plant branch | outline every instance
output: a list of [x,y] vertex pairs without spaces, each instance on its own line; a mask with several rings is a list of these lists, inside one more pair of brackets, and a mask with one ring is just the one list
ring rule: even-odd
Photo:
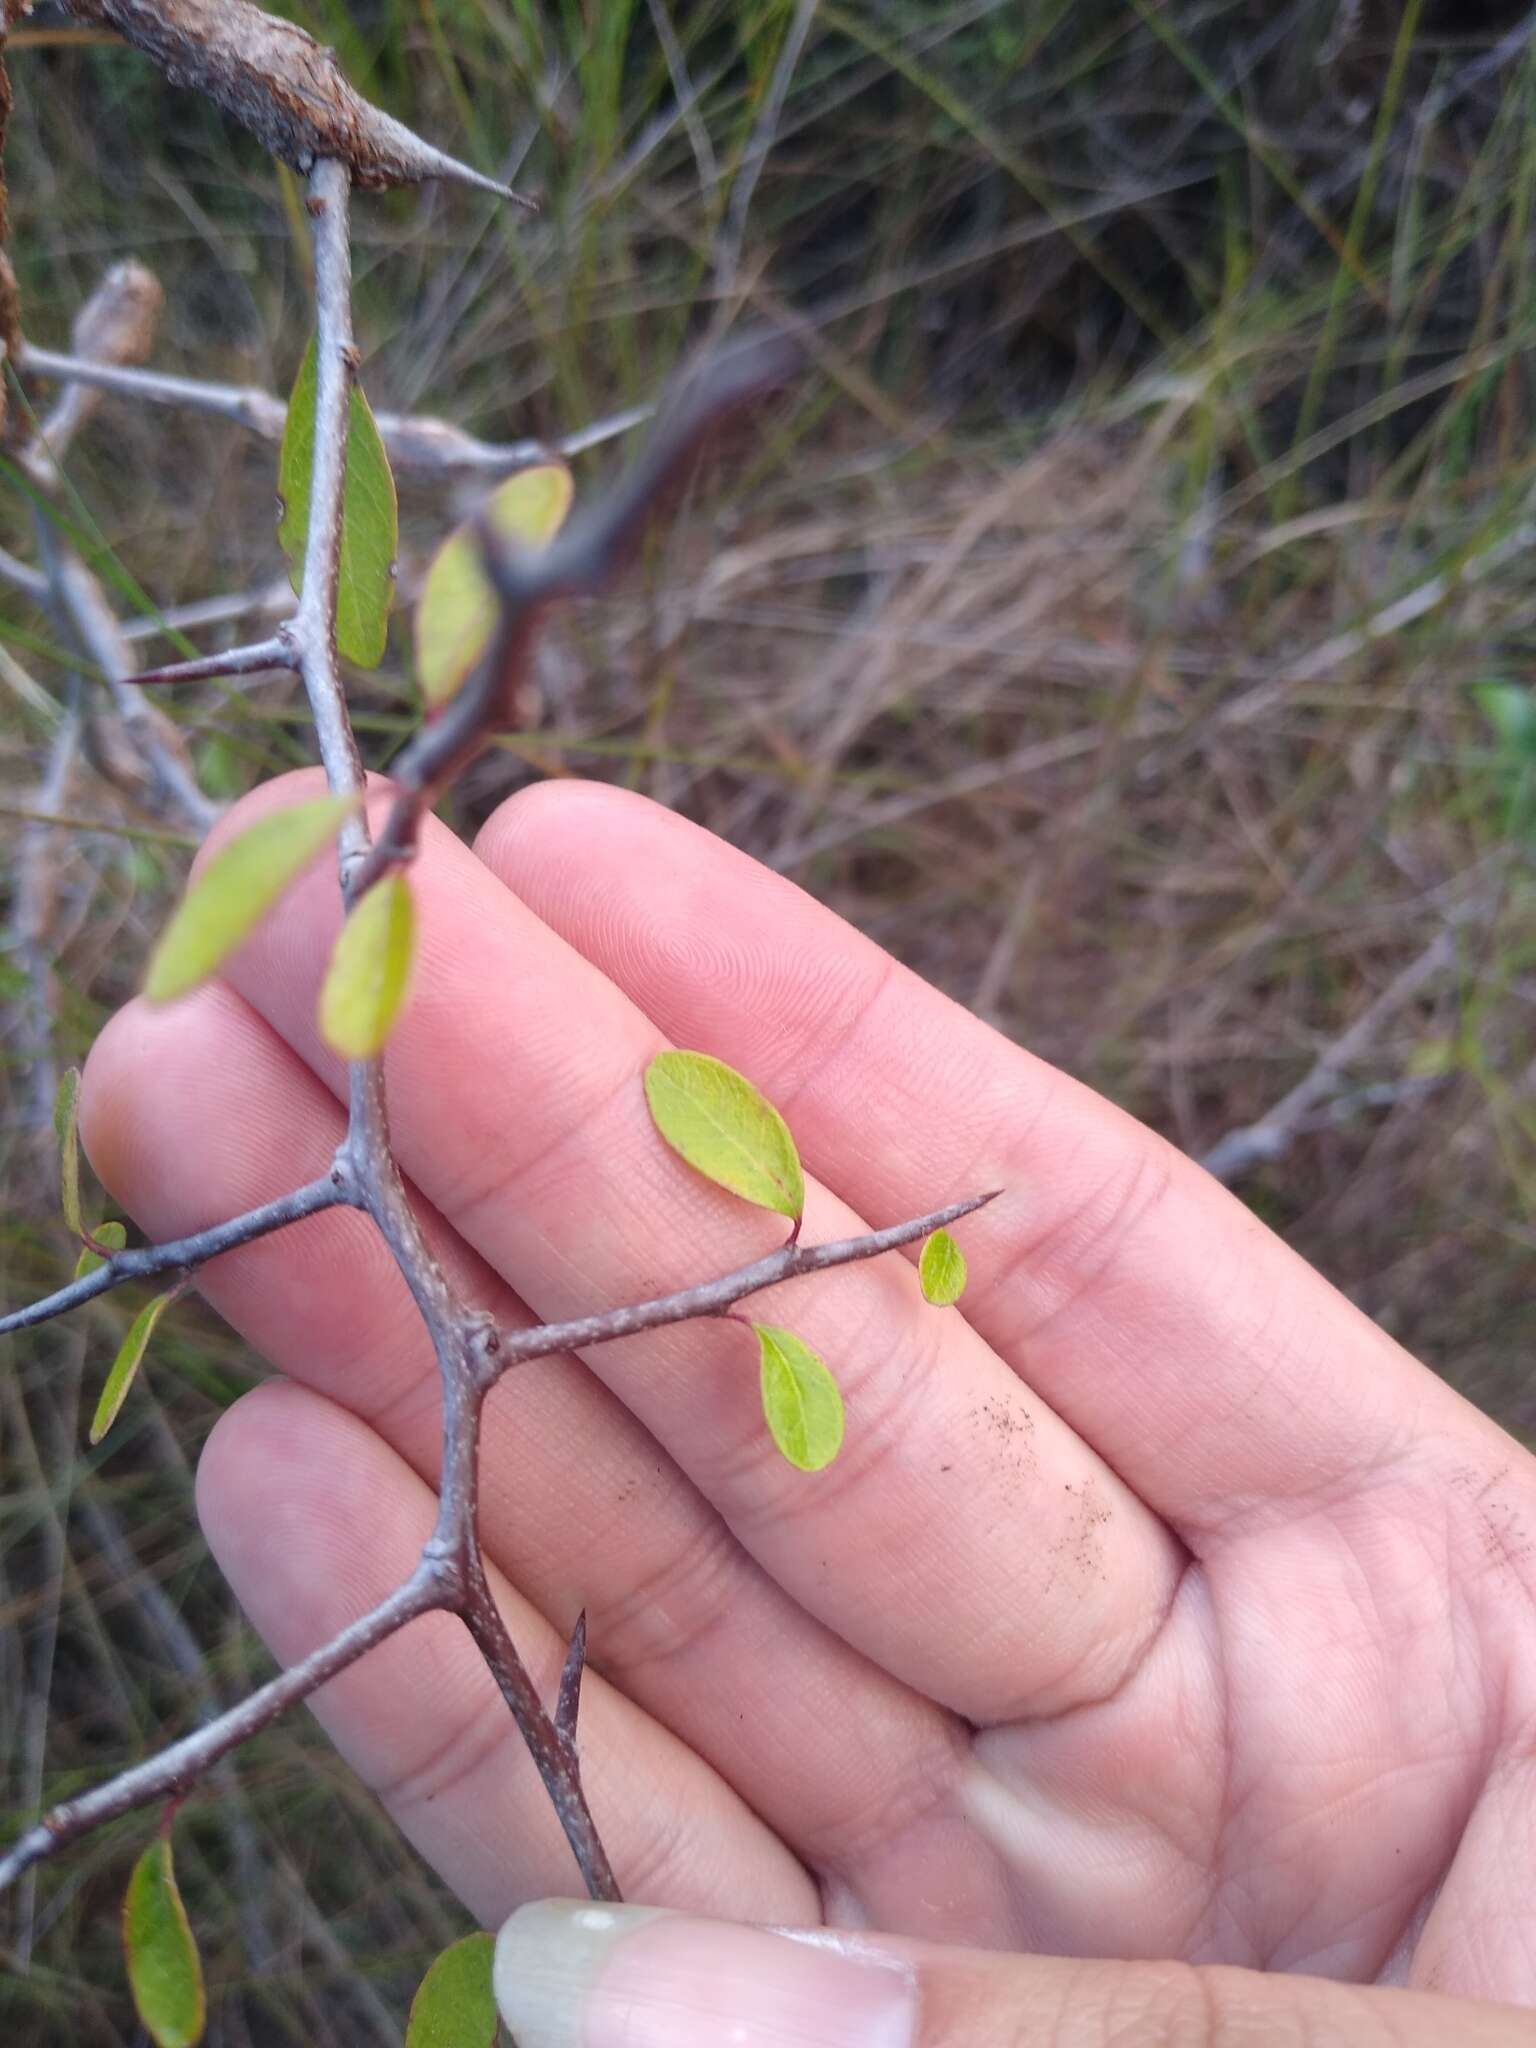
[[466,184],[531,208],[532,202],[436,149],[356,94],[341,72],[334,54],[297,25],[262,11],[247,0],[65,0],[71,11],[83,19],[112,29],[126,41],[146,52],[173,82],[193,86],[256,135],[269,153],[306,174],[326,158],[345,164],[356,185],[380,189],[435,178]]
[[1315,1113],[1341,1090],[1347,1069],[1373,1046],[1383,1029],[1422,992],[1456,964],[1458,937],[1454,921],[1441,930],[1417,956],[1406,964],[1356,1018],[1354,1022],[1324,1049],[1307,1073],[1255,1123],[1229,1131],[1204,1153],[1200,1163],[1217,1179],[1228,1186],[1256,1166],[1280,1158],[1302,1131],[1310,1127]]
[[[504,1695],[552,1801],[592,1897],[617,1901],[619,1890],[583,1793],[574,1733],[586,1642],[584,1615],[573,1633],[553,1717],[546,1711],[505,1627],[488,1581],[478,1545],[476,1467],[480,1415],[486,1391],[512,1365],[676,1322],[721,1315],[744,1296],[794,1278],[880,1255],[974,1212],[996,1197],[990,1192],[863,1236],[810,1246],[793,1243],[716,1280],[632,1306],[501,1335],[479,1313],[458,1309],[419,1232],[389,1155],[382,1185],[367,1190],[368,1202],[418,1300],[438,1350],[445,1398],[444,1453],[437,1520],[412,1577],[377,1607],[250,1697],[157,1756],[51,1811],[0,1859],[0,1891],[33,1864],[91,1829],[142,1805],[179,1795],[233,1749],[422,1613],[442,1609],[462,1618]],[[12,1329],[73,1305],[121,1279],[193,1265],[310,1212],[361,1196],[343,1172],[207,1232],[171,1245],[118,1254],[110,1266],[0,1325]],[[378,1165],[376,1113],[365,1108],[343,1151]],[[376,1062],[354,1069],[354,1103],[382,1095]]]
[[330,1679],[411,1621],[442,1604],[437,1570],[425,1559],[407,1581],[369,1612],[316,1651],[246,1697],[240,1703],[154,1756],[55,1808],[18,1839],[0,1862],[0,1891],[36,1863],[86,1833],[141,1806],[181,1796],[225,1755],[275,1721],[288,1707],[309,1697]]
[[486,656],[447,705],[402,752],[390,770],[399,792],[374,849],[354,880],[360,894],[393,866],[413,856],[421,819],[444,786],[473,760],[518,699],[542,617],[554,603],[601,592],[637,548],[646,527],[690,471],[704,444],[727,419],[793,375],[803,359],[798,345],[781,335],[746,342],[707,360],[662,406],[647,444],[629,471],[548,546],[535,551],[514,546],[482,519],[478,531],[484,561],[502,604],[497,627]]
[[477,1551],[463,1609],[464,1621],[500,1688],[541,1779],[592,1898],[617,1904],[623,1897],[585,1798],[575,1747],[546,1712],[525,1666],[520,1660],[480,1564]]
[[83,728],[78,704],[84,688],[76,678],[69,687],[69,701],[54,729],[43,774],[33,794],[32,808],[43,815],[30,817],[18,841],[13,880],[10,940],[26,974],[26,991],[19,1006],[34,1066],[31,1076],[32,1120],[38,1131],[47,1131],[58,1086],[56,1047],[56,985],[51,945],[61,877],[57,842],[46,818],[65,806],[77,767]]
[[587,1632],[587,1616],[584,1608],[579,1615],[571,1635],[558,1689],[554,1720],[557,1731],[568,1744],[574,1746],[578,1719],[581,1688],[586,1664]]
[[156,1245],[130,1248],[114,1253],[105,1264],[38,1301],[0,1317],[0,1335],[41,1324],[123,1284],[168,1273],[188,1274],[218,1256],[335,1206],[361,1206],[348,1166],[340,1162],[325,1176],[237,1217],[184,1237]]
[[288,632],[281,628],[278,633],[264,641],[138,672],[128,679],[140,686],[171,684],[216,677],[237,676],[280,670],[296,670],[299,666],[297,651]]
[[47,577],[40,571],[14,557],[4,549],[0,549],[0,579],[10,583],[31,601],[40,604],[46,600],[49,586]]
[[[555,1807],[591,1896],[616,1900],[617,1886],[583,1793],[574,1747],[562,1739],[546,1714],[491,1595],[478,1538],[478,1453],[486,1358],[496,1340],[490,1317],[457,1301],[408,1201],[390,1141],[382,1064],[376,1059],[351,1066],[346,1154],[364,1205],[382,1234],[423,1318],[438,1364],[444,1408],[438,1514],[420,1566],[432,1572],[441,1603],[460,1613],[502,1692]],[[360,791],[364,779],[336,662],[334,630],[350,389],[355,359],[350,308],[349,176],[345,164],[321,162],[310,176],[309,211],[314,224],[317,376],[309,530],[299,608],[289,630],[315,722],[330,788],[339,794]],[[343,829],[340,852],[343,897],[353,903],[368,855],[367,816],[360,810]]]
[[[201,832],[206,832],[222,812],[197,786],[179,729],[156,708],[127,686],[137,662],[98,580],[46,509],[59,492],[61,459],[92,409],[91,395],[70,392],[54,411],[43,432],[21,449],[20,462],[40,494],[34,522],[45,587],[40,597],[64,637],[72,640],[101,673],[121,723],[161,803],[173,806]],[[149,346],[163,298],[158,281],[139,264],[127,262],[114,265],[89,297],[74,321],[72,337],[77,353],[84,359],[118,362],[140,358]]]
[[[576,1622],[552,1712],[544,1705],[496,1604],[478,1536],[479,1432],[486,1393],[513,1364],[689,1319],[718,1317],[758,1290],[895,1249],[980,1208],[992,1195],[973,1197],[887,1229],[815,1247],[791,1242],[727,1275],[649,1301],[512,1333],[457,1295],[427,1242],[391,1148],[382,1062],[376,1059],[351,1065],[346,1135],[327,1176],[246,1215],[170,1244],[123,1252],[45,1300],[0,1319],[0,1332],[42,1321],[130,1279],[193,1271],[206,1260],[325,1208],[345,1204],[364,1210],[378,1229],[410,1291],[435,1352],[442,1392],[442,1443],[436,1522],[411,1575],[395,1592],[308,1657],[158,1756],[57,1807],[0,1857],[0,1887],[88,1829],[149,1803],[178,1797],[239,1744],[421,1614],[441,1609],[463,1621],[510,1708],[593,1898],[618,1900],[618,1886],[583,1790],[576,1734],[586,1643],[585,1616]],[[308,531],[297,608],[270,638],[228,654],[147,672],[141,682],[292,668],[305,687],[327,783],[336,794],[360,794],[365,780],[337,663],[336,622],[350,396],[357,358],[352,329],[349,212],[351,188],[448,175],[487,185],[361,101],[312,37],[240,0],[67,0],[78,15],[113,26],[179,81],[196,85],[307,175],[314,247],[316,382]],[[516,699],[543,613],[555,602],[604,588],[716,428],[799,366],[799,349],[773,338],[716,357],[678,387],[629,474],[542,552],[517,552],[482,522],[479,544],[501,611],[486,659],[395,765],[399,793],[376,847],[361,807],[340,829],[338,870],[347,907],[390,866],[412,855],[421,817],[445,781],[475,757]],[[22,367],[70,386],[55,414],[66,439],[90,409],[80,392],[110,390],[158,403],[200,406],[277,439],[285,410],[266,394],[124,368],[137,340],[89,346],[78,335],[75,359],[24,349]],[[128,684],[133,658],[101,591],[60,534],[41,533],[49,596],[98,665],[163,784],[204,824],[212,808],[164,763],[160,715]],[[386,442],[402,465],[497,474],[546,454],[537,443],[498,450],[434,421],[385,420]],[[568,453],[635,423],[634,411],[563,444]]]
[[205,796],[191,771],[179,730],[141,694],[129,686],[136,660],[98,581],[74,549],[45,517],[37,521],[39,548],[49,579],[48,607],[61,631],[70,635],[103,676],[114,706],[160,797],[204,834],[222,814],[222,807]]
[[503,1333],[486,1366],[490,1385],[515,1366],[567,1350],[578,1350],[677,1322],[721,1315],[745,1297],[783,1282],[873,1257],[914,1241],[987,1205],[1002,1191],[994,1190],[947,1205],[929,1214],[863,1236],[811,1246],[793,1242],[722,1277],[643,1302],[553,1324]]
[[[374,417],[394,469],[430,477],[476,476],[494,480],[556,457],[573,457],[635,428],[650,416],[652,408],[643,405],[626,408],[551,442],[531,438],[507,443],[486,442],[447,421],[433,417],[381,412]],[[286,420],[285,401],[259,388],[228,385],[144,369],[127,368],[25,344],[17,352],[16,367],[30,376],[79,383],[143,403],[212,414],[276,444],[281,441]]]

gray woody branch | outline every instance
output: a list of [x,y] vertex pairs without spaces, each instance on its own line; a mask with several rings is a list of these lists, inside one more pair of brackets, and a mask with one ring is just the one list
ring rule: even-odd
[[[373,1219],[411,1292],[434,1349],[443,1396],[443,1438],[436,1523],[409,1578],[380,1604],[311,1655],[175,1745],[47,1814],[0,1859],[0,1886],[85,1831],[140,1806],[181,1794],[235,1747],[422,1613],[454,1613],[472,1636],[511,1710],[592,1896],[617,1900],[620,1892],[585,1798],[574,1731],[586,1642],[582,1623],[572,1637],[553,1717],[541,1701],[496,1605],[478,1538],[479,1431],[486,1393],[514,1364],[691,1318],[721,1316],[745,1296],[783,1281],[890,1251],[981,1206],[984,1195],[867,1236],[816,1247],[790,1243],[724,1277],[645,1302],[535,1329],[503,1332],[450,1288],[408,1200],[391,1147],[381,1062],[372,1059],[350,1068],[347,1131],[329,1174],[277,1201],[177,1243],[117,1254],[96,1272],[0,1323],[0,1330],[38,1321],[135,1277],[194,1270],[206,1260],[327,1208],[350,1203]],[[150,52],[171,78],[196,85],[253,128],[273,152],[307,170],[315,255],[316,395],[309,524],[299,607],[272,643],[305,686],[329,787],[338,794],[360,794],[364,777],[338,669],[335,630],[349,401],[356,356],[351,325],[349,203],[351,186],[462,172],[359,100],[311,38],[240,0],[70,0],[76,13],[109,25]],[[487,660],[396,766],[401,795],[375,848],[361,807],[340,831],[342,890],[349,904],[381,873],[413,852],[419,818],[434,791],[484,747],[516,691],[539,620],[552,602],[602,587],[637,544],[641,531],[719,421],[787,374],[797,358],[783,343],[764,343],[719,360],[681,387],[640,459],[608,498],[538,557],[512,554],[485,529],[481,541],[502,608]]]
[[[419,1615],[436,1610],[461,1611],[462,1593],[442,1544],[431,1540],[410,1579],[375,1608],[248,1698],[144,1763],[55,1808],[17,1841],[0,1863],[0,1890],[32,1864],[94,1828],[135,1809],[180,1795],[226,1755]],[[996,1197],[991,1192],[868,1235],[814,1246],[790,1244],[713,1281],[637,1304],[522,1330],[486,1334],[479,1347],[481,1393],[514,1366],[679,1322],[720,1316],[748,1296],[788,1281],[882,1255],[974,1212]],[[310,1198],[309,1206],[271,1221],[276,1204],[158,1252],[168,1255],[159,1266],[119,1270],[145,1253],[119,1253],[91,1292],[149,1271],[194,1265],[283,1224],[350,1198],[325,1179],[300,1192]],[[562,1678],[554,1732],[562,1752],[573,1761],[575,1704],[580,1687],[586,1632],[581,1621]],[[500,1656],[487,1656],[504,1691],[527,1687],[526,1675],[501,1629]],[[495,1602],[482,1580],[471,1626],[484,1651],[481,1631],[490,1629]],[[38,1308],[51,1314],[70,1304],[55,1296]]]
[[[40,597],[65,639],[72,640],[103,677],[124,735],[143,768],[137,779],[147,783],[161,807],[176,811],[204,833],[220,816],[220,806],[210,801],[197,785],[179,729],[130,685],[137,662],[99,581],[46,508],[60,489],[58,463],[98,401],[92,390],[70,389],[44,422],[41,432],[18,451],[20,462],[40,494],[34,525],[44,578]],[[120,363],[140,357],[149,346],[162,303],[159,284],[140,264],[125,262],[113,266],[79,312],[72,331],[75,351],[80,358]]]
[[[648,416],[650,408],[636,405],[548,443],[532,438],[506,443],[487,442],[440,418],[382,412],[375,417],[393,468],[423,475],[502,477],[556,456],[574,456],[632,429]],[[17,353],[17,368],[31,377],[80,385],[147,404],[203,412],[228,421],[274,443],[281,441],[286,419],[285,401],[258,387],[230,385],[88,359],[23,343]]]

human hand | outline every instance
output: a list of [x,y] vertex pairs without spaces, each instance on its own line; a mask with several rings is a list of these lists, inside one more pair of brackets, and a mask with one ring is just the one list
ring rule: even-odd
[[[1353,2041],[1370,2039],[1355,1993],[1172,1969],[1215,1964],[1535,2003],[1536,1464],[1343,1300],[1197,1168],[1106,1103],[1000,1039],[791,887],[686,823],[619,792],[550,783],[513,799],[469,851],[436,829],[415,875],[423,938],[417,992],[387,1057],[396,1150],[463,1290],[507,1321],[564,1316],[702,1278],[770,1247],[777,1226],[693,1177],[654,1136],[638,1077],[664,1036],[742,1067],[786,1113],[812,1176],[806,1239],[848,1234],[992,1185],[1006,1194],[959,1228],[973,1276],[961,1310],[928,1309],[899,1254],[800,1284],[782,1311],[832,1365],[848,1400],[849,1438],[837,1464],[812,1477],[783,1464],[761,1428],[753,1347],[740,1330],[695,1322],[518,1370],[487,1406],[481,1529],[514,1637],[550,1697],[570,1622],[587,1607],[594,1669],[581,1710],[587,1793],[627,1896],[696,1914],[1137,1962],[1194,2012],[1232,1981],[1263,2001],[1348,1999]],[[439,1411],[431,1352],[388,1254],[361,1218],[334,1210],[205,1268],[205,1293],[287,1375],[240,1401],[210,1436],[198,1478],[204,1528],[244,1607],[283,1661],[297,1659],[406,1576],[430,1521]],[[317,868],[210,989],[163,1012],[133,1004],[102,1034],[87,1071],[81,1128],[101,1179],[157,1238],[232,1214],[321,1171],[342,1132],[341,1071],[313,1032],[314,995],[338,918],[333,877]],[[332,1681],[314,1705],[340,1747],[418,1846],[487,1923],[572,1883],[563,1843],[499,1696],[458,1622],[432,1616]],[[1068,1965],[969,1957],[946,1965],[1006,1994],[962,2035],[926,2021],[921,2041],[1029,2039],[1024,1983],[1098,1985]],[[298,793],[289,780],[242,805],[240,822]]]

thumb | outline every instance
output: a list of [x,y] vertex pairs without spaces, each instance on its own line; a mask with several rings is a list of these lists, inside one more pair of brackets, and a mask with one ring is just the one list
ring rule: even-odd
[[521,1908],[502,1928],[496,1948],[495,1993],[502,2016],[520,2048],[1103,2048],[1110,2040],[1148,2048],[1276,2048],[1303,2040],[1315,2048],[1531,2048],[1534,2020],[1529,2012],[1396,1989],[1356,1988],[1318,1979],[1167,1962],[1091,1962],[954,1949],[892,1937],[750,1928],[639,1907],[544,1902]]

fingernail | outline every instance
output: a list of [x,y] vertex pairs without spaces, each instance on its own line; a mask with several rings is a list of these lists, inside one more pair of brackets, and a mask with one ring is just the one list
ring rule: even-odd
[[638,1907],[542,1902],[522,1908],[505,1923],[498,1937],[494,1978],[497,2003],[520,2048],[912,2048],[917,1998],[913,1975],[901,1962],[833,1934],[808,1939]]

